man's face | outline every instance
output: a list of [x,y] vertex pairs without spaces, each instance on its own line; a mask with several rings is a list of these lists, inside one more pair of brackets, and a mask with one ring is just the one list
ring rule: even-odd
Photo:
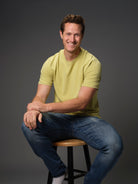
[[65,23],[64,28],[64,30],[63,35],[61,31],[60,32],[61,40],[62,38],[65,52],[72,53],[72,54],[77,52],[80,48],[81,41],[83,37],[82,33],[81,32],[82,28],[80,24],[70,23]]

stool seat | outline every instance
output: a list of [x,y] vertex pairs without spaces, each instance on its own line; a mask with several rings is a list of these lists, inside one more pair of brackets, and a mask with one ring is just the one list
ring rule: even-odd
[[79,146],[86,145],[86,144],[83,140],[75,139],[67,139],[69,140],[58,141],[53,143],[54,146],[61,146],[68,147],[75,146]]

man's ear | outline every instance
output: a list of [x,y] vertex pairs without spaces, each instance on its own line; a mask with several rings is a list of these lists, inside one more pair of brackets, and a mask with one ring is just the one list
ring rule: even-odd
[[61,30],[59,31],[61,39],[63,39],[63,35]]

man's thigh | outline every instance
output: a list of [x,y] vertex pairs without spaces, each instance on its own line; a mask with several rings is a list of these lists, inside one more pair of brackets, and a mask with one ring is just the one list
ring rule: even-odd
[[56,141],[66,139],[71,138],[71,127],[69,122],[70,122],[67,117],[66,115],[58,113],[46,113],[43,115],[42,122],[43,123],[37,122],[37,126],[36,131],[37,131],[46,136],[52,141]]
[[80,139],[84,140],[87,144],[98,150],[108,146],[109,145],[115,144],[120,142],[120,137],[117,132],[113,127],[112,125],[108,123],[104,120],[96,117],[82,117],[84,118],[79,118],[77,122],[75,123],[74,124],[73,131],[75,136]]

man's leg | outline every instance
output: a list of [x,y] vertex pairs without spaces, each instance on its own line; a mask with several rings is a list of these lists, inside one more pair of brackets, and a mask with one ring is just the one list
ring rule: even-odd
[[66,124],[65,118],[62,118],[59,114],[56,118],[56,115],[53,115],[47,114],[46,117],[43,117],[43,122],[41,123],[38,122],[37,124],[37,128],[35,130],[31,130],[25,126],[25,125],[23,122],[22,129],[24,134],[32,148],[35,153],[40,157],[41,157],[51,173],[53,177],[57,177],[62,175],[65,173],[66,169],[65,165],[63,163],[57,154],[56,150],[55,149],[52,144],[52,142],[62,139],[66,139],[68,135],[66,129],[67,128],[65,124]]
[[114,128],[109,124],[103,120],[98,118],[92,117],[87,117],[85,118],[79,118],[77,122],[74,123],[74,135],[77,138],[84,140],[87,144],[99,151],[88,173],[85,177],[84,184],[100,184],[102,180],[110,169],[111,169],[116,162],[122,151],[122,142],[120,137]]

